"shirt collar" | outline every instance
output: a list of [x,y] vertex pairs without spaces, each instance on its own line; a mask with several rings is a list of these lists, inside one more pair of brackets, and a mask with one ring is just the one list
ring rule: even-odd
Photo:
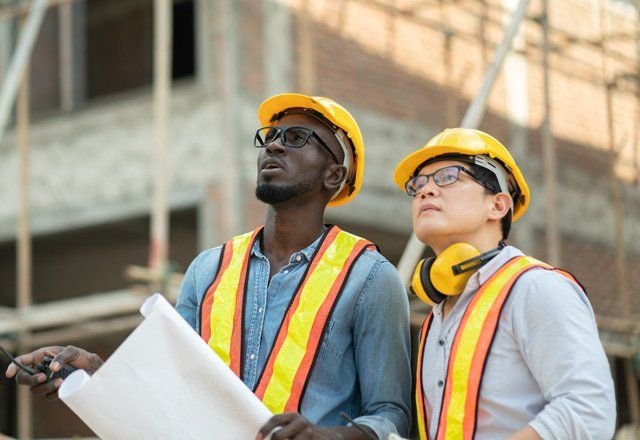
[[[289,262],[293,263],[297,261],[297,257],[300,256],[308,261],[311,261],[322,238],[326,235],[327,230],[325,230],[315,241],[305,248],[297,252],[294,252],[291,256]],[[252,255],[259,257],[266,257],[263,253],[261,249],[261,242],[262,230],[256,239],[252,248]],[[331,227],[330,225],[328,229]]]
[[512,246],[506,246],[497,255],[470,277],[465,288],[464,293],[477,290],[481,286],[506,263],[510,260],[516,257],[525,255],[518,249]]

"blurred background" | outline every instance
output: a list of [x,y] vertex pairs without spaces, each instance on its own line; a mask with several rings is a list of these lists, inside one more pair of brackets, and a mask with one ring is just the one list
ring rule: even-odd
[[[258,103],[274,93],[292,91],[331,97],[349,109],[360,124],[366,145],[366,166],[363,190],[351,204],[328,210],[327,221],[373,240],[404,272],[430,250],[406,248],[411,235],[410,200],[392,184],[392,171],[401,158],[446,127],[460,126],[463,119],[499,138],[513,153],[532,190],[529,212],[514,225],[510,242],[536,257],[571,271],[585,286],[596,311],[601,337],[616,381],[619,438],[635,438],[630,425],[640,426],[640,170],[640,0],[231,0],[0,0],[0,345],[17,354],[46,344],[78,345],[107,357],[140,320],[137,309],[150,292],[159,290],[174,300],[182,273],[198,252],[261,224],[265,207],[254,199],[257,151],[252,147]],[[64,405],[31,398],[10,381],[0,379],[0,437],[47,438],[93,435]],[[412,300],[412,325],[415,331],[425,317],[426,307]],[[505,49],[503,59],[494,58],[500,45]],[[0,358],[2,372],[8,360]]]

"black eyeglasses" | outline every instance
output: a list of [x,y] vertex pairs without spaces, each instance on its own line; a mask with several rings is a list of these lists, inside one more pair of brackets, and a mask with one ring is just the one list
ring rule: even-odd
[[279,138],[284,146],[290,148],[301,148],[308,143],[309,139],[313,136],[318,142],[331,156],[337,164],[341,164],[337,157],[325,142],[317,135],[313,129],[306,127],[299,126],[285,127],[287,128],[280,127],[266,126],[258,129],[254,137],[254,146],[257,148],[264,148],[274,142]]
[[432,176],[436,186],[444,187],[455,183],[459,178],[461,172],[468,174],[475,181],[479,184],[491,190],[486,184],[478,179],[475,174],[464,167],[459,165],[454,166],[449,166],[436,170],[434,173],[425,175],[418,175],[408,180],[405,184],[406,193],[412,197],[416,196],[427,183]]

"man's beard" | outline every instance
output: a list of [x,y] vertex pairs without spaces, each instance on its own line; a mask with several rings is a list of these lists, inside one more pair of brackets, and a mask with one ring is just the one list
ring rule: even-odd
[[259,183],[255,191],[256,197],[261,201],[268,204],[278,204],[290,200],[295,197],[308,193],[313,189],[313,184],[310,179],[305,181],[292,184],[278,184],[267,182]]

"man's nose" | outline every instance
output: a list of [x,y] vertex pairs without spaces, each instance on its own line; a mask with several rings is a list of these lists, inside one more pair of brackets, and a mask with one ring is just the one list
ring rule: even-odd
[[439,188],[435,182],[433,177],[434,176],[430,177],[428,181],[420,190],[419,194],[421,198],[426,198],[427,196],[431,197],[435,197],[438,193],[439,192]]
[[265,147],[266,152],[271,155],[278,154],[283,154],[286,150],[286,149],[282,143],[281,137],[279,137]]

